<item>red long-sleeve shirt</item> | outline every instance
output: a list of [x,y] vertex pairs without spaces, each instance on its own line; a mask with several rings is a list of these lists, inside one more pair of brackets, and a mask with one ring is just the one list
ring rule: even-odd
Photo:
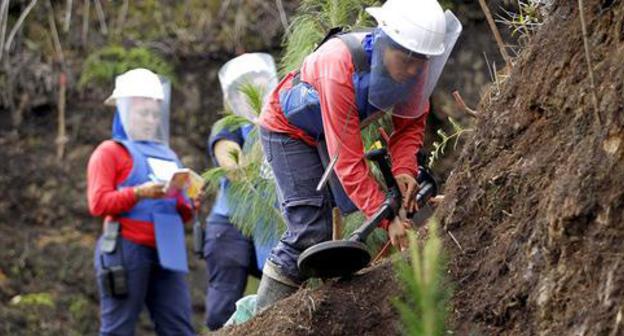
[[[129,211],[137,204],[138,200],[130,187],[118,190],[117,186],[126,180],[133,167],[132,157],[124,146],[112,140],[108,140],[101,143],[92,154],[89,161],[87,171],[87,193],[89,209],[92,215],[105,218],[107,220],[119,220],[121,227],[121,236],[135,243],[152,247],[156,246],[153,224],[149,222],[124,218],[117,218],[119,214]],[[193,217],[192,207],[179,196],[177,203],[177,209],[185,223]]]
[[[300,72],[300,78],[314,87],[319,94],[324,133],[330,158],[339,153],[334,170],[347,194],[357,207],[370,218],[385,200],[385,195],[370,172],[365,160],[353,83],[354,67],[348,47],[338,39],[331,39],[306,58]],[[394,175],[405,173],[416,176],[417,168],[416,154],[423,142],[426,119],[429,111],[427,104],[426,111],[418,118],[412,119],[392,117],[394,130],[390,138],[389,149],[391,156]],[[279,91],[292,87],[293,72],[285,77],[272,93],[260,119],[261,125],[268,130],[286,134],[315,146],[315,141],[302,130],[289,123],[280,107],[279,98]]]

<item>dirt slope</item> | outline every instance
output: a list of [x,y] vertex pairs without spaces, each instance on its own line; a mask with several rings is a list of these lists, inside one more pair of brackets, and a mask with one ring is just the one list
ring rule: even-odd
[[249,322],[240,326],[222,329],[217,335],[282,335],[286,336],[321,335],[392,335],[397,334],[398,327],[397,320],[398,316],[389,300],[400,295],[399,287],[395,281],[392,265],[387,261],[380,265],[364,270],[352,279],[332,280],[326,282],[316,289],[304,289],[257,316]]
[[[624,130],[624,2],[589,0],[586,9],[593,68],[596,77],[600,122],[592,109],[590,84],[583,51],[583,44],[577,1],[556,1],[542,29],[533,38],[531,44],[516,61],[511,77],[485,95],[479,108],[483,113],[447,185],[447,200],[438,211],[446,228],[460,241],[463,251],[448,239],[446,244],[451,256],[451,273],[457,288],[453,301],[451,323],[456,335],[624,335],[621,324],[624,293],[624,271],[622,267],[624,187]],[[397,317],[386,298],[399,293],[388,263],[350,281],[331,282],[316,290],[305,290],[282,302],[245,325],[222,331],[224,335],[387,335],[397,334]]]
[[585,9],[601,122],[597,121],[592,108],[590,83],[584,53],[577,1],[557,1],[545,25],[533,39],[531,47],[522,54],[509,79],[491,99],[485,97],[480,108],[484,113],[447,185],[448,201],[439,209],[447,229],[453,232],[463,247],[464,253],[449,244],[453,253],[451,270],[459,290],[453,300],[455,330],[460,335],[623,335],[621,323],[624,292],[624,271],[622,267],[624,192],[623,130],[624,122],[624,2],[589,0]]

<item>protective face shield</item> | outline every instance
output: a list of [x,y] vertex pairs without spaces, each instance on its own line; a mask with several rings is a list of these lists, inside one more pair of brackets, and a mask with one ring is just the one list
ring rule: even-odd
[[113,138],[125,140],[158,142],[167,145],[169,141],[169,116],[171,85],[169,80],[164,77],[160,77],[146,69],[135,69],[118,76],[113,94],[104,103],[116,106],[116,114],[113,123]]
[[223,93],[225,106],[235,114],[247,118],[254,123],[258,117],[259,111],[255,111],[249,102],[249,98],[245,93],[245,86],[251,85],[260,91],[263,103],[277,84],[277,74],[274,61],[270,55],[265,53],[248,53],[237,57],[224,64],[219,71],[219,79]]
[[427,56],[411,52],[396,43],[380,28],[374,31],[368,98],[369,103],[380,111],[391,113],[400,117],[409,118],[419,117],[420,111],[408,107],[417,107],[424,98],[424,91],[428,72],[429,60]]
[[369,103],[378,109],[403,118],[419,118],[425,111],[425,107],[435,87],[443,69],[462,29],[461,24],[451,11],[447,10],[444,14],[446,22],[446,33],[443,41],[445,50],[439,55],[424,55],[408,50],[394,41],[381,28],[375,31],[373,50],[371,62],[371,74],[369,88]]

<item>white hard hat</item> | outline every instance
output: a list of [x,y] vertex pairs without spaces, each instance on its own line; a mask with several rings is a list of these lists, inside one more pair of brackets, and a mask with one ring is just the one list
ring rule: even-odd
[[380,7],[370,7],[365,10],[376,19],[380,28],[394,41],[403,47],[409,50],[420,54],[432,56],[439,55],[444,52],[444,41],[446,30],[446,20],[442,8],[436,0],[389,0]]
[[224,93],[228,87],[234,82],[246,75],[264,72],[276,75],[276,69],[274,61],[271,55],[266,53],[246,53],[230,60],[222,66],[218,72],[219,79]]
[[115,87],[111,96],[105,100],[104,104],[114,106],[117,98],[128,97],[140,97],[151,98],[160,100],[164,100],[164,93],[162,84],[158,76],[150,70],[142,68],[139,68],[130,70],[116,77],[115,82]]

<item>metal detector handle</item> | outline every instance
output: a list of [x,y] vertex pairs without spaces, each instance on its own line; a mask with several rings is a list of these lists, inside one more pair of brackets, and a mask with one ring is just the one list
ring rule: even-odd
[[398,186],[394,177],[391,170],[388,160],[387,150],[384,148],[380,148],[366,153],[366,158],[377,163],[382,174],[388,190],[390,191],[395,189],[398,190]]
[[427,182],[420,186],[420,187],[419,191],[416,196],[416,201],[419,207],[423,207],[430,198],[434,196],[436,194],[434,185],[430,182]]
[[393,208],[397,205],[391,204],[395,202],[392,199],[388,198],[371,218],[368,220],[355,231],[351,235],[348,240],[354,241],[358,241],[364,243],[369,234],[385,219],[391,218],[395,215],[395,211]]
[[437,183],[435,179],[429,171],[425,168],[421,168],[418,173],[417,180],[419,184],[419,190],[416,196],[416,201],[419,207],[424,206],[428,200],[432,197],[436,196],[438,192],[438,187]]
[[387,150],[382,148],[366,153],[366,158],[377,163],[384,179],[388,190],[387,198],[374,215],[356,230],[349,238],[348,240],[364,242],[370,233],[385,219],[392,219],[397,213],[401,203],[401,195],[397,183],[392,174],[388,159]]

